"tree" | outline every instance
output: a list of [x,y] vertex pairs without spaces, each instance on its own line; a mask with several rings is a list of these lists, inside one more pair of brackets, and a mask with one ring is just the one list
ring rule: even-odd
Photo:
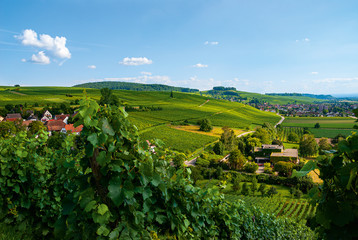
[[299,140],[299,137],[295,132],[291,131],[287,137],[287,140],[291,142],[299,142],[300,138]]
[[3,138],[7,138],[15,134],[16,133],[16,129],[14,123],[12,122],[11,122],[4,121],[0,122],[0,137]]
[[33,134],[37,133],[41,130],[46,130],[46,126],[44,126],[44,124],[40,121],[33,121],[29,124],[28,129],[29,129],[28,132],[29,134]]
[[320,151],[325,150],[330,150],[332,147],[329,142],[327,138],[321,138],[319,141],[318,146],[319,144],[319,149]]
[[261,183],[258,190],[261,194],[263,197],[266,193],[266,184],[265,183]]
[[62,143],[63,143],[65,138],[65,134],[58,132],[52,132],[52,135],[48,138],[47,145],[51,148],[57,150],[63,149],[62,148]]
[[186,159],[186,157],[184,153],[180,153],[176,154],[172,161],[173,161],[173,164],[178,168],[182,167],[184,166],[184,162]]
[[194,167],[190,167],[191,171],[191,176],[190,174],[192,181],[193,179],[193,182],[195,185],[198,180],[202,180],[204,179],[201,173],[201,171],[200,167],[196,166]]
[[231,152],[228,160],[230,164],[230,167],[237,170],[242,169],[247,160],[243,154],[242,154],[240,150],[236,149],[235,150]]
[[244,167],[244,171],[250,173],[255,173],[258,169],[259,168],[258,164],[257,164],[253,162],[249,162],[245,164]]
[[252,136],[254,138],[258,138],[262,144],[270,144],[272,142],[270,134],[266,129],[262,128],[258,128]]
[[200,129],[198,130],[206,132],[210,132],[213,128],[211,124],[210,120],[206,119],[203,119],[198,122],[200,126]]
[[276,194],[278,193],[276,188],[272,186],[273,187],[270,187],[266,194],[267,194],[267,196],[271,197]]
[[302,138],[299,144],[299,151],[300,155],[304,157],[311,156],[315,155],[317,153],[318,149],[318,145],[316,141],[315,140],[314,136],[309,134],[305,134]]
[[223,132],[221,135],[220,141],[222,142],[226,150],[231,151],[233,147],[235,138],[235,134],[233,130],[228,127],[224,127],[222,128]]
[[170,96],[170,98],[174,98],[173,93],[173,91],[171,91]]
[[9,112],[13,111],[14,106],[11,104],[6,104],[5,107],[5,109]]
[[113,94],[112,90],[108,88],[103,88],[100,90],[101,96],[99,104],[102,105],[106,104],[108,105],[112,105],[119,106],[119,100],[117,96]]
[[289,162],[280,161],[276,163],[274,167],[274,170],[278,172],[280,176],[285,176],[287,177],[291,175],[294,165],[293,163]]
[[271,174],[272,172],[272,170],[271,163],[267,162],[269,163],[264,163],[264,173],[266,173]]
[[221,141],[217,141],[219,142],[216,142],[213,148],[214,153],[217,155],[223,155],[224,151],[224,146],[222,142]]
[[272,142],[272,145],[277,145],[282,146],[283,145],[282,141],[278,139],[274,139]]
[[246,196],[250,194],[250,189],[247,182],[243,182],[245,183],[243,184],[241,194],[245,195]]
[[[238,194],[240,194],[242,188],[241,181],[241,177],[237,177],[233,179],[233,184],[232,188],[234,192],[235,191]],[[241,176],[240,174],[239,176]]]
[[317,122],[314,126],[314,128],[320,128],[320,124],[318,123]]
[[252,180],[251,189],[253,195],[254,195],[258,188],[258,181],[255,176]]

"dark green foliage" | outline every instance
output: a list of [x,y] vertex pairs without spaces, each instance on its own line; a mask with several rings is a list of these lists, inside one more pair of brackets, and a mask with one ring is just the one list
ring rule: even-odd
[[228,160],[232,169],[242,169],[247,160],[243,154],[242,154],[240,150],[236,149],[235,150],[231,152]]
[[314,126],[314,128],[320,128],[320,124],[318,123],[317,122]]
[[228,127],[224,127],[222,128],[223,132],[221,136],[220,140],[223,144],[225,149],[229,151],[231,151],[233,147],[235,139],[235,134],[233,130]]
[[249,162],[245,164],[244,167],[244,171],[250,173],[255,173],[258,169],[259,168],[258,164],[257,164],[253,162]]
[[277,145],[282,146],[283,145],[282,141],[278,139],[274,139],[272,142],[272,145]]
[[257,192],[258,186],[258,182],[255,176],[252,180],[252,182],[250,186],[250,187],[252,194],[255,194],[256,190]]
[[216,142],[213,148],[214,153],[218,155],[223,155],[224,153],[224,146],[222,142],[221,141],[217,141],[219,142]]
[[235,190],[236,194],[240,194],[241,192],[241,187],[242,189],[241,182],[242,180],[241,175],[237,175],[239,176],[233,178],[233,183],[232,181],[233,185],[232,188],[234,192]]
[[258,138],[262,144],[270,144],[272,141],[271,136],[269,132],[266,128],[259,128],[255,130],[257,131],[251,136],[254,138]]
[[294,166],[294,164],[290,162],[278,161],[274,166],[274,171],[276,171],[278,172],[280,176],[284,176],[288,177],[291,176],[292,171]]
[[186,159],[187,158],[184,153],[179,153],[175,155],[173,159],[173,161],[172,159],[174,165],[179,168],[184,166],[184,162]]
[[73,87],[90,88],[96,88],[98,89],[107,88],[115,90],[124,90],[145,91],[168,91],[187,92],[197,92],[200,90],[196,89],[184,88],[165,85],[159,84],[145,84],[126,82],[117,82],[113,81],[107,82],[103,81],[105,82],[97,82],[87,83],[76,85]]
[[210,132],[213,128],[210,120],[206,119],[201,119],[203,120],[198,121],[198,123],[200,127],[199,131]]
[[194,167],[190,167],[191,171],[191,172],[190,176],[194,184],[199,180],[203,180],[204,179],[201,173],[202,173],[202,171],[200,167],[196,166]]
[[278,193],[276,188],[272,186],[273,187],[270,187],[266,194],[267,194],[267,196],[271,197],[277,194]]
[[170,96],[172,98],[174,98],[173,93],[173,91],[171,91]]
[[287,136],[287,140],[291,142],[299,142],[299,140],[300,140],[298,135],[294,132],[289,132],[291,133]]
[[44,126],[44,124],[40,121],[33,121],[29,124],[28,129],[28,134],[32,135],[40,131],[41,130],[46,130],[46,126]]
[[52,134],[48,139],[47,143],[50,148],[58,150],[62,149],[62,144],[64,143],[65,139],[65,134],[58,132],[52,132]]
[[250,189],[247,182],[244,182],[243,186],[242,187],[241,194],[245,195],[245,196],[250,194]]
[[299,146],[299,154],[304,157],[316,155],[318,150],[318,145],[316,141],[315,140],[314,136],[309,134],[305,134],[300,141]]
[[266,184],[265,183],[261,183],[258,190],[261,194],[263,197],[266,193]]
[[102,105],[106,104],[118,106],[119,104],[119,100],[117,96],[113,94],[112,90],[108,88],[103,88],[100,90],[101,94],[101,98],[99,102],[100,105]]

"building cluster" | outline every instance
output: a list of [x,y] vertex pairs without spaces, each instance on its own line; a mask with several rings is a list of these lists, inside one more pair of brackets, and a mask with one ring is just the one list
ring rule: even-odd
[[254,104],[254,108],[255,107],[263,111],[276,112],[280,113],[282,115],[287,116],[318,117],[345,117],[352,116],[353,114],[352,110],[358,108],[358,103],[338,102],[336,103],[332,103],[310,104],[295,104],[277,105],[279,104],[274,105],[266,103],[259,104]]
[[256,163],[261,164],[268,162],[270,162],[274,164],[280,161],[282,161],[291,162],[296,164],[299,163],[298,149],[284,149],[284,147],[280,145],[274,145],[264,144],[260,147],[255,147],[254,151]]
[[[46,127],[49,134],[50,135],[54,132],[69,133],[73,133],[78,134],[82,131],[83,125],[76,127],[75,128],[73,124],[69,124],[68,121],[70,114],[63,114],[53,116],[48,110],[46,110],[43,115],[41,119],[38,119],[37,115],[36,117],[33,112],[30,112],[30,116],[26,119],[23,119],[20,113],[11,113],[7,114],[5,118],[1,116],[0,117],[0,121],[7,121],[11,122],[16,121],[21,121],[22,125],[26,127],[28,129],[29,126],[31,122],[38,121],[42,123]],[[76,115],[76,113],[75,112],[72,116],[72,117]]]

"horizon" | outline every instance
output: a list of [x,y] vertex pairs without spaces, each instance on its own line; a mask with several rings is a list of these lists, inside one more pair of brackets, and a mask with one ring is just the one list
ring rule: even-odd
[[358,73],[356,57],[358,53],[358,35],[356,31],[358,24],[357,1],[347,1],[343,3],[322,1],[309,1],[289,2],[277,0],[269,3],[263,0],[250,2],[238,1],[162,1],[148,2],[141,0],[129,1],[54,1],[47,3],[36,1],[23,1],[0,2],[0,85],[12,86],[16,84],[23,86],[61,86],[68,87],[83,83],[99,81],[118,81],[151,84],[160,84],[204,90],[208,90],[215,86],[235,87],[239,91],[262,93],[302,93],[332,95],[358,95]]

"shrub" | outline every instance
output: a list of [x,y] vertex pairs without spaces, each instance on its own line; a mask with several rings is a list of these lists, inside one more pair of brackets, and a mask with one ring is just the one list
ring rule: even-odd
[[278,172],[280,176],[285,176],[287,177],[291,175],[293,168],[294,164],[290,162],[288,162],[280,161],[276,163],[274,167],[274,170]]
[[271,164],[269,163],[264,163],[264,173],[266,173],[271,174],[272,172]]
[[258,164],[257,164],[253,162],[249,162],[245,164],[244,167],[244,171],[250,173],[255,173],[258,169],[259,168]]
[[223,155],[224,153],[224,146],[222,142],[221,141],[217,141],[219,142],[216,142],[213,148],[214,153],[218,155]]

